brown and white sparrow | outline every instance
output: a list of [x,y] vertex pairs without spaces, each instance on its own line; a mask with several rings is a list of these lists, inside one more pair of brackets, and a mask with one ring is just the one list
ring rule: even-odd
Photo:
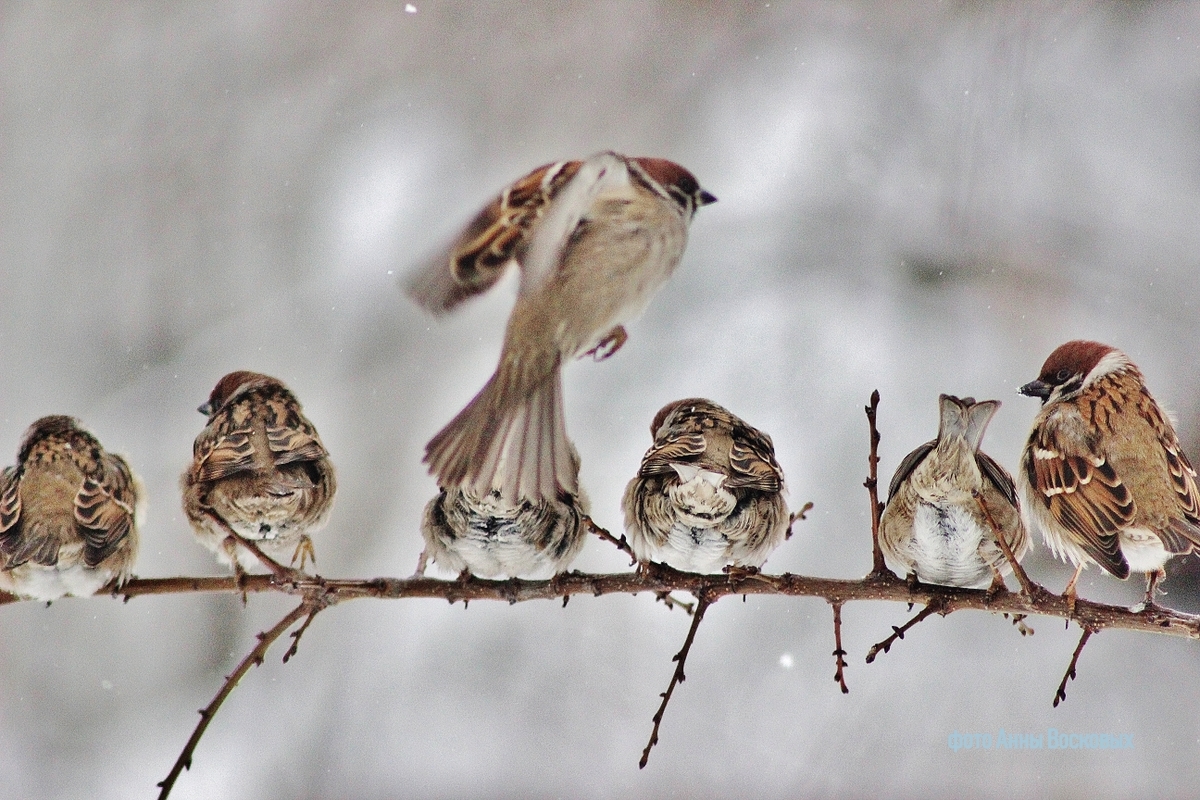
[[744,422],[726,409],[706,399],[692,398],[671,402],[658,411],[650,427],[654,442],[643,458],[637,476],[627,485],[623,500],[626,529],[632,549],[639,562],[663,562],[679,570],[702,573],[720,572],[726,566],[758,568],[785,538],[791,520],[784,499],[784,477],[774,455],[771,437]]
[[26,431],[20,445],[16,465],[5,469],[0,479],[0,552],[4,558],[0,578],[0,589],[25,598],[48,601],[67,595],[90,596],[114,579],[124,583],[131,574],[138,548],[138,524],[144,508],[145,490],[122,457],[106,452],[97,439],[72,417],[57,415],[40,418]]
[[1146,603],[1153,604],[1156,582],[1164,575],[1163,566],[1172,556],[1191,552],[1200,542],[1200,503],[1195,472],[1182,450],[1169,419],[1148,391],[1138,368],[1119,350],[1095,341],[1071,341],[1057,348],[1046,360],[1037,379],[1019,388],[1021,393],[1044,401],[1022,454],[1018,479],[1029,526],[1040,530],[1049,548],[1060,558],[1069,559],[1078,566],[1064,593],[1073,603],[1077,579],[1086,564],[1095,562],[1117,578],[1126,579],[1132,571],[1148,573]]
[[[583,547],[587,534],[588,501],[586,495],[573,496],[563,493],[553,500],[521,498],[507,502],[496,488],[480,496],[467,486],[443,488],[426,506],[422,522],[422,532],[426,546],[425,555],[440,566],[455,573],[466,571],[483,578],[511,577],[543,580],[566,570]],[[574,469],[578,473],[578,456],[571,446]]]
[[562,362],[585,353],[602,360],[617,350],[627,338],[622,324],[638,315],[676,267],[684,252],[689,224],[697,207],[716,201],[685,168],[665,159],[628,157],[605,151],[582,161],[559,162],[536,169],[507,188],[475,217],[444,258],[414,276],[407,290],[418,303],[435,313],[446,313],[466,299],[489,289],[513,262],[522,270],[518,295],[508,323],[500,363],[488,383],[462,411],[427,444],[425,459],[441,487],[464,485],[478,498],[497,488],[510,505],[517,497],[555,501],[561,494],[578,495],[563,415],[560,373]]
[[209,398],[198,410],[208,417],[208,423],[194,442],[194,458],[181,477],[183,508],[200,542],[214,552],[222,563],[249,568],[260,564],[256,557],[230,537],[222,522],[278,562],[286,557],[303,567],[308,556],[316,559],[309,534],[324,525],[332,507],[336,489],[335,470],[315,428],[302,412],[302,406],[289,389],[279,380],[255,372],[239,371],[227,374],[216,384]]
[[1021,518],[1012,476],[979,448],[987,426],[1001,403],[943,395],[939,398],[939,429],[937,438],[918,447],[904,458],[890,482],[888,501],[880,522],[880,546],[886,558],[901,575],[913,576],[925,583],[968,588],[1003,587],[1003,576],[1013,570],[996,539],[1001,534],[1018,561],[1026,554],[1030,542]]

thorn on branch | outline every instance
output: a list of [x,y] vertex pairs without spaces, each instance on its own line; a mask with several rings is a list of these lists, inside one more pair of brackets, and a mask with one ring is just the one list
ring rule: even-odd
[[889,652],[891,646],[898,640],[902,640],[906,632],[930,616],[936,613],[950,613],[945,611],[946,605],[945,601],[939,598],[933,598],[925,608],[903,625],[899,627],[893,626],[893,633],[884,640],[871,647],[866,657],[866,663],[871,664],[880,652],[885,653]]
[[1060,703],[1066,699],[1066,694],[1065,689],[1068,682],[1076,678],[1076,668],[1078,660],[1089,639],[1095,631],[1091,626],[1084,626],[1082,634],[1077,646],[1075,649],[1065,674],[1057,689],[1053,702],[1053,707],[1057,707]]
[[212,719],[244,675],[253,667],[262,664],[269,647],[299,619],[308,613],[309,617],[305,627],[319,609],[314,609],[310,601],[306,600],[285,616],[270,630],[256,634],[258,642],[227,678],[208,706],[200,710],[200,720],[166,778],[157,784],[161,789],[158,800],[166,800],[183,769],[190,769],[195,749]]
[[841,623],[841,616],[842,602],[832,602],[835,645],[834,654],[836,661],[836,667],[834,679],[839,685],[843,694],[848,694],[849,690],[844,677],[844,672],[848,665],[845,660],[846,652],[842,646]]
[[677,664],[666,691],[660,695],[662,702],[653,718],[653,726],[651,735],[639,762],[639,769],[645,768],[652,748],[657,744],[660,725],[672,695],[676,686],[685,680],[685,663],[695,637],[698,628],[710,601],[707,594],[701,593],[697,599],[697,603],[690,628],[680,651],[671,659]]

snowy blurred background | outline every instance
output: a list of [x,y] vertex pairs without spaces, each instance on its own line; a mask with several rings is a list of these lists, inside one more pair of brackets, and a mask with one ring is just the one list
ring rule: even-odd
[[[297,392],[340,468],[338,507],[315,543],[325,576],[409,575],[420,551],[419,511],[436,489],[419,462],[423,444],[483,383],[495,364],[513,285],[435,323],[403,297],[397,282],[505,184],[540,163],[606,149],[674,158],[721,199],[698,214],[684,262],[613,360],[567,369],[568,419],[598,523],[620,530],[619,495],[649,443],[649,419],[669,399],[707,395],[773,435],[795,505],[816,504],[767,569],[856,578],[870,568],[864,403],[879,388],[884,481],[906,452],[935,434],[939,392],[1004,400],[984,447],[1011,470],[1038,402],[1015,394],[1060,342],[1085,336],[1121,346],[1141,367],[1195,460],[1200,454],[1196,308],[1200,269],[1200,6],[1184,3],[442,3],[6,3],[0,7],[0,453],[9,464],[24,427],[43,413],[74,413],[139,469],[151,494],[138,575],[220,574],[179,512],[177,480],[204,419],[194,411],[224,372],[245,367],[281,377]],[[829,606],[817,599],[729,599],[710,610],[646,771],[635,766],[689,620],[645,595],[551,603],[351,602],[321,614],[286,667],[279,645],[224,706],[175,789],[175,798],[467,797],[1112,796],[1187,794],[1200,778],[1199,693],[1200,643],[1108,631],[1091,642],[1063,707],[1050,702],[1079,632],[1043,618],[1025,639],[1003,618],[970,612],[929,620],[869,667],[864,652],[908,616],[902,604],[851,604],[844,611],[850,695],[836,690]],[[292,600],[195,595],[0,607],[0,795],[27,798],[152,796],[223,677]],[[1132,733],[1134,751],[951,752],[949,733],[1041,733]],[[1196,561],[1173,563],[1164,603],[1200,610]],[[1080,586],[1083,597],[1133,605],[1143,589],[1090,571]],[[594,572],[625,569],[626,561],[597,539],[574,565]],[[1038,548],[1026,563],[1035,578],[1059,591],[1070,574]]]

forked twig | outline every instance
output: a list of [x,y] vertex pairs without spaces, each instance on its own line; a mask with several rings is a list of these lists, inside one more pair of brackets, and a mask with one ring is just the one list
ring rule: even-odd
[[893,633],[884,640],[871,647],[866,657],[866,663],[872,663],[879,652],[887,653],[894,642],[903,639],[906,632],[930,616],[936,613],[947,613],[945,603],[938,599],[934,599],[911,619],[900,627],[893,626]]
[[1096,632],[1093,628],[1084,625],[1082,634],[1077,646],[1073,654],[1065,674],[1057,689],[1053,702],[1053,707],[1057,707],[1060,703],[1066,699],[1066,694],[1065,689],[1068,682],[1076,677],[1076,670],[1077,662],[1083,650],[1091,636]]
[[869,465],[869,475],[863,485],[868,490],[871,507],[871,523],[873,566],[869,577],[882,577],[890,575],[886,567],[880,544],[879,533],[883,505],[878,498],[878,447],[881,439],[877,426],[877,412],[880,399],[879,390],[874,390],[870,398],[870,405],[864,408],[869,422],[870,440]]
[[[258,642],[227,678],[211,702],[199,712],[201,719],[183,749],[166,778],[157,784],[161,789],[158,800],[166,800],[183,769],[190,769],[195,749],[216,713],[244,675],[253,667],[261,664],[270,646],[299,619],[307,614],[306,627],[321,607],[314,607],[307,599],[286,615],[270,630],[257,634]],[[294,654],[295,642],[287,655]]]
[[814,502],[808,501],[797,511],[791,512],[788,525],[785,536],[785,540],[790,539],[795,531],[793,529],[796,522],[807,520],[807,513],[814,508]]
[[849,690],[843,673],[848,666],[845,659],[846,653],[842,646],[841,623],[841,616],[842,602],[832,602],[835,645],[834,654],[836,661],[836,668],[834,679],[839,684],[843,694],[848,694]]
[[687,636],[681,649],[673,658],[676,666],[667,690],[661,694],[662,701],[653,718],[653,726],[651,735],[639,762],[639,769],[646,767],[651,749],[657,744],[660,725],[675,687],[686,679],[684,671],[686,660],[701,621],[710,602],[707,594],[701,593],[697,599],[697,604]]

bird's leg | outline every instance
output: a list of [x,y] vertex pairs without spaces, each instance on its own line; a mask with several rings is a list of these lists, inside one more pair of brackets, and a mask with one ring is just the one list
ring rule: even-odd
[[1085,566],[1085,562],[1081,562],[1077,567],[1075,573],[1068,583],[1063,592],[1063,596],[1067,602],[1068,620],[1073,616],[1077,598],[1076,587],[1077,582]]
[[1147,573],[1147,587],[1144,604],[1147,609],[1155,606],[1155,596],[1158,582],[1165,577],[1165,570],[1161,568]]
[[246,573],[240,564],[238,557],[238,541],[232,536],[227,536],[222,543],[222,547],[226,552],[231,562],[236,585],[240,590],[244,608],[248,603],[248,599],[245,587]]
[[584,356],[591,355],[596,362],[605,360],[617,352],[628,339],[628,334],[622,325],[617,325],[606,334],[595,347],[585,352]]
[[302,534],[301,538],[294,551],[290,564],[294,565],[299,558],[300,564],[299,569],[303,572],[307,560],[310,558],[315,567],[316,560],[314,547],[311,538],[306,534]]

